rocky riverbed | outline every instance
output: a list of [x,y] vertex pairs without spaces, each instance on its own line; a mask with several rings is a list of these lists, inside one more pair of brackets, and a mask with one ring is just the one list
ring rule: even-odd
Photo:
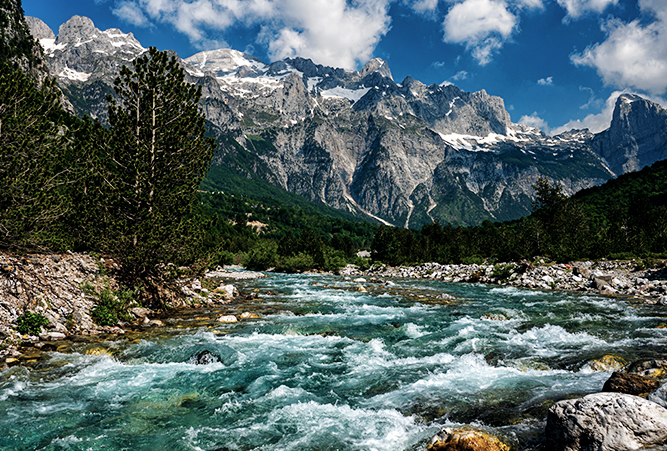
[[[18,346],[29,343],[38,348],[44,343],[62,340],[73,335],[123,334],[128,327],[153,327],[162,325],[155,311],[137,306],[130,311],[136,321],[132,323],[121,323],[117,326],[100,326],[94,323],[91,314],[96,302],[96,294],[105,289],[118,289],[118,284],[113,275],[117,265],[113,260],[82,253],[67,252],[62,254],[35,254],[20,256],[0,253],[0,362],[19,355]],[[226,304],[239,295],[238,289],[230,282],[263,277],[267,275],[258,272],[244,271],[239,267],[227,267],[205,272],[202,277],[188,276],[188,268],[180,268],[185,275],[176,282],[176,288],[185,296],[175,297],[166,306],[171,309]],[[17,331],[17,320],[26,312],[39,313],[48,320],[48,324],[42,327],[42,332],[34,335],[23,335]]]
[[427,263],[415,266],[392,267],[384,265],[374,265],[363,272],[351,264],[341,271],[342,275],[353,277],[382,278],[406,278],[429,279],[457,283],[475,283],[494,284],[524,288],[546,290],[560,290],[578,292],[587,292],[612,296],[624,296],[636,298],[650,304],[667,305],[667,269],[661,264],[651,268],[644,268],[636,261],[588,261],[565,264],[531,263],[527,262],[515,263],[456,265],[443,265],[436,263]]

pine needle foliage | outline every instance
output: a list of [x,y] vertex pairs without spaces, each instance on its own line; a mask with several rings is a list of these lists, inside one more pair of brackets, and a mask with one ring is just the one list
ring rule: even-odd
[[110,139],[106,145],[105,172],[100,188],[106,201],[103,205],[102,226],[106,236],[100,243],[102,250],[112,255],[122,264],[124,282],[130,287],[143,286],[155,302],[161,264],[185,262],[193,259],[203,238],[202,228],[193,212],[196,206],[198,187],[210,167],[215,145],[213,139],[205,137],[205,118],[198,105],[202,87],[185,82],[184,72],[174,57],[151,47],[147,53],[134,60],[134,70],[123,66],[114,87],[118,100],[108,95],[109,108]]
[[15,69],[7,64],[0,64],[0,248],[11,250],[21,250],[44,247],[50,239],[56,223],[69,208],[63,187],[72,179],[69,167],[63,164],[62,155],[66,146],[66,134],[61,130],[58,116],[61,112],[60,96],[52,80],[47,79],[41,89],[36,88],[34,82],[19,69]]

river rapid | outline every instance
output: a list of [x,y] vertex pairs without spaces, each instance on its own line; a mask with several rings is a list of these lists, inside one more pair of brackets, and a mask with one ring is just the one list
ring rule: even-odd
[[[471,424],[489,428],[525,449],[540,449],[547,411],[553,401],[600,391],[611,370],[599,371],[593,361],[609,354],[629,360],[667,355],[667,331],[664,307],[635,304],[630,300],[559,292],[396,279],[394,286],[348,282],[337,276],[272,274],[270,278],[244,282],[238,288],[257,293],[260,297],[214,310],[202,309],[163,319],[165,327],[146,332],[110,337],[98,343],[73,341],[39,357],[29,366],[16,366],[0,372],[0,450],[392,450],[424,450],[431,437],[444,426]],[[214,320],[221,314],[238,314],[246,310],[261,316],[225,325]],[[218,355],[222,361],[206,365],[194,365],[192,357],[205,349]],[[443,293],[456,297],[452,302],[437,299]]]

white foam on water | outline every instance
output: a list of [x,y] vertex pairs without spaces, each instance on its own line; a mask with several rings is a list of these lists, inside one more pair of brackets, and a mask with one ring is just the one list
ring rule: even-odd
[[559,378],[572,374],[564,370],[544,370],[522,369],[511,366],[493,366],[488,364],[482,355],[471,353],[451,360],[438,371],[429,372],[427,376],[390,392],[378,395],[364,402],[363,405],[371,407],[382,406],[400,408],[415,402],[415,400],[422,399],[468,400],[473,403],[484,391],[509,389],[527,384],[549,387]]
[[560,355],[564,350],[569,349],[574,350],[578,352],[584,349],[592,347],[600,347],[609,346],[606,342],[585,332],[569,333],[563,327],[549,324],[542,327],[534,327],[523,333],[513,333],[506,339],[500,341],[512,348],[519,348],[525,353],[542,357],[554,357]]
[[408,337],[413,338],[418,338],[428,334],[424,331],[424,327],[422,326],[417,325],[413,323],[408,323],[403,326],[405,329],[405,333]]
[[544,296],[544,292],[536,290],[531,290],[521,289],[514,287],[503,287],[501,288],[492,288],[488,293],[495,294],[500,294],[508,296],[517,297],[523,297],[527,296],[529,297],[540,296]]

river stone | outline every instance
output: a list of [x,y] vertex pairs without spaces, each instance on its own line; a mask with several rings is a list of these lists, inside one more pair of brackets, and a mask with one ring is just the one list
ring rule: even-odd
[[151,310],[146,308],[137,307],[129,310],[136,318],[141,319],[148,317],[151,313]]
[[226,323],[234,323],[238,321],[235,315],[221,315],[217,320],[217,322]]
[[617,371],[622,369],[627,363],[624,359],[618,356],[612,355],[605,355],[600,358],[591,361],[583,368],[587,368],[592,371],[609,372]]
[[510,446],[500,439],[482,430],[468,427],[462,428],[445,428],[433,437],[427,447],[427,451],[510,451]]
[[226,300],[230,300],[232,299],[239,294],[237,288],[233,285],[231,284],[225,285],[222,284],[213,291],[216,293],[218,293],[223,295]]
[[650,393],[657,389],[661,385],[658,381],[634,374],[625,374],[627,373],[614,372],[611,376],[605,383],[601,392],[610,392],[623,393],[633,395],[640,395]]
[[641,360],[635,361],[628,365],[627,372],[650,378],[663,378],[667,372],[667,360],[663,359],[643,359]]
[[647,399],[650,401],[655,403],[667,409],[667,384],[664,384],[652,393],[648,395]]
[[47,332],[39,334],[39,338],[44,341],[55,341],[62,340],[66,338],[65,334],[60,332],[50,331],[51,332]]
[[584,450],[607,451],[621,451],[634,450],[646,445],[663,443],[667,438],[667,410],[657,404],[635,396],[616,393],[596,393],[577,399],[559,401],[549,409],[547,418],[546,433],[547,441],[554,451],[579,451]]
[[207,350],[204,350],[189,359],[188,362],[189,363],[197,365],[204,365],[221,362],[222,360],[220,356],[211,352]]

